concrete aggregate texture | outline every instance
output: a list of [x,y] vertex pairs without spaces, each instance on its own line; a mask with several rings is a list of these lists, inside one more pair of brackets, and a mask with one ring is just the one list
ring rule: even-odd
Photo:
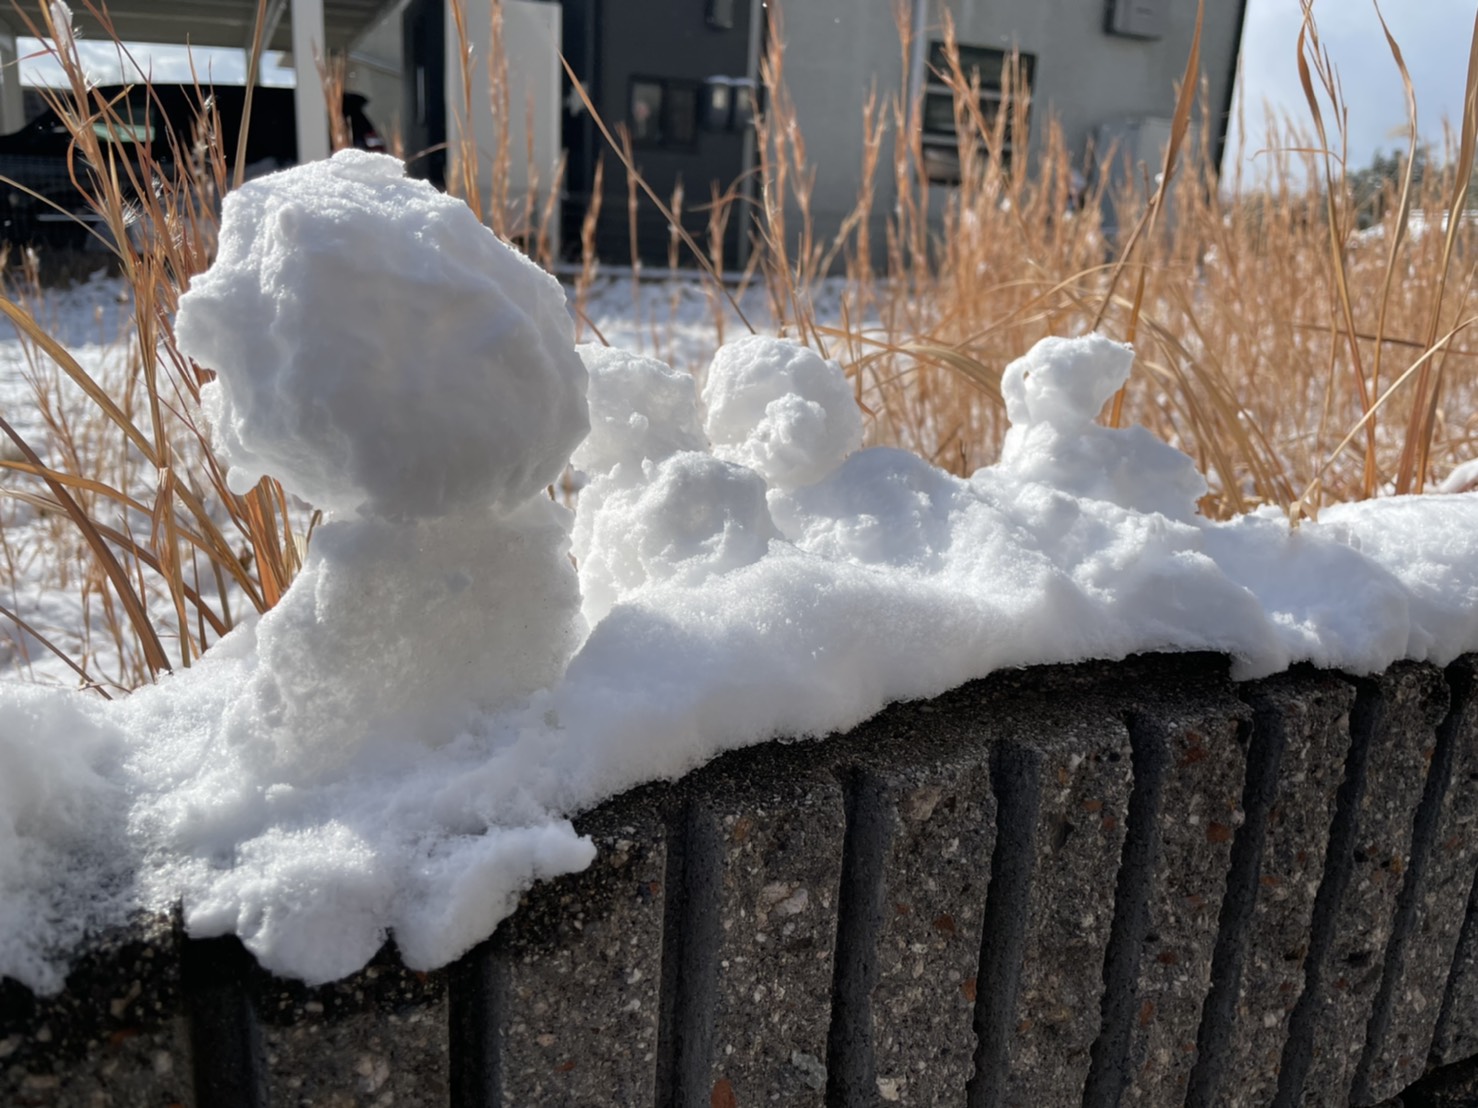
[[373,964],[348,979],[313,989],[262,972],[234,939],[189,939],[172,919],[151,919],[92,943],[58,996],[38,998],[9,980],[0,985],[0,1104],[22,1108],[126,1106],[654,1105],[663,1108],[738,1108],[753,1105],[1373,1105],[1462,1103],[1478,1053],[1478,722],[1472,657],[1443,669],[1408,663],[1359,679],[1305,669],[1238,685],[1217,656],[1184,654],[1002,673],[927,702],[894,705],[849,734],[730,753],[679,781],[640,788],[577,819],[599,850],[589,870],[532,888],[512,918],[450,968],[426,974],[405,969],[390,942]]

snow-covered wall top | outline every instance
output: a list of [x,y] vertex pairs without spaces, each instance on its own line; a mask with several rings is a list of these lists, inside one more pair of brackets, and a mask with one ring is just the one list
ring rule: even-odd
[[[1166,650],[1221,650],[1246,677],[1304,662],[1368,673],[1403,658],[1444,662],[1478,647],[1478,496],[1399,498],[1338,507],[1296,530],[1275,510],[1214,524],[1195,513],[1203,485],[1190,460],[1140,429],[1106,429],[1094,417],[1131,370],[1132,351],[1098,335],[1045,341],[1007,369],[1002,384],[1012,425],[999,464],[959,479],[895,449],[860,449],[863,423],[839,367],[791,343],[755,336],[721,350],[702,385],[653,360],[575,344],[559,286],[500,242],[466,210],[383,157],[348,150],[331,160],[255,181],[226,199],[219,260],[180,302],[181,347],[221,375],[207,400],[221,449],[243,482],[268,471],[328,511],[299,578],[276,608],[217,644],[198,665],[116,703],[22,684],[0,685],[0,972],[46,992],[60,987],[68,956],[87,929],[182,900],[192,934],[237,933],[268,968],[320,983],[364,965],[391,930],[408,965],[442,965],[488,934],[532,880],[585,867],[593,854],[566,818],[640,781],[678,776],[728,747],[849,728],[894,700],[930,696],[999,668]],[[587,480],[574,518],[542,493],[572,452]]]

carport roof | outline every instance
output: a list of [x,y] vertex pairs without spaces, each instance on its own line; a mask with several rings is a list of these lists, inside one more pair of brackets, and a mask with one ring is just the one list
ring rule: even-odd
[[[247,47],[251,44],[259,0],[114,0],[105,6],[118,38],[127,41],[188,44],[203,46]],[[326,46],[331,51],[343,50],[381,17],[398,6],[398,0],[323,0]],[[275,51],[291,49],[290,0],[267,0],[269,39],[264,46]],[[86,9],[86,5],[73,1],[74,21],[79,33],[91,37],[104,37],[102,26]]]

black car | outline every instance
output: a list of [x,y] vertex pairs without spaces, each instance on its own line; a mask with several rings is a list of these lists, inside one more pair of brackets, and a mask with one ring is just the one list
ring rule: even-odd
[[[48,109],[12,134],[0,136],[0,239],[18,244],[39,243],[54,246],[84,246],[90,238],[86,225],[100,222],[72,180],[67,162],[74,138],[54,110]],[[94,124],[100,143],[137,165],[141,148],[147,147],[150,161],[166,173],[172,172],[178,153],[190,151],[200,125],[203,96],[219,124],[218,141],[229,168],[234,168],[246,92],[242,86],[220,86],[202,91],[191,85],[105,86],[95,92],[111,104],[117,120]],[[248,177],[296,163],[297,151],[294,89],[260,86],[254,90],[245,153]],[[365,96],[346,92],[341,106],[354,146],[383,151],[385,144],[364,112]],[[78,180],[88,187],[93,170],[82,161],[80,148],[72,164]]]

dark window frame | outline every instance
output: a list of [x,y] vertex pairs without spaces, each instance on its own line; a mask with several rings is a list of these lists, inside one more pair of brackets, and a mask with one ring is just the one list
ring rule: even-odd
[[[949,70],[943,40],[932,40],[929,45],[928,66],[920,107],[921,140],[927,178],[931,183],[951,185],[960,183],[959,140],[953,112],[953,94],[941,75]],[[1029,95],[1035,84],[1037,54],[1018,50],[956,44],[960,65],[967,78],[978,75],[980,111],[988,123],[993,123],[995,114],[1001,109],[1007,67],[1016,61],[1018,83]],[[1004,165],[1009,165],[1017,141],[1011,117],[1005,123],[1004,145],[999,154]],[[931,114],[935,121],[944,120],[942,125],[930,127]]]
[[[632,74],[627,83],[626,112],[627,127],[631,130],[633,147],[644,149],[687,151],[697,149],[698,143],[703,86],[701,81],[644,74]],[[655,136],[639,137],[632,118],[636,101],[635,97],[637,86],[655,86],[661,90]],[[680,109],[676,106],[674,92],[684,93],[691,99],[685,127],[675,116]],[[685,133],[686,138],[673,137]]]

